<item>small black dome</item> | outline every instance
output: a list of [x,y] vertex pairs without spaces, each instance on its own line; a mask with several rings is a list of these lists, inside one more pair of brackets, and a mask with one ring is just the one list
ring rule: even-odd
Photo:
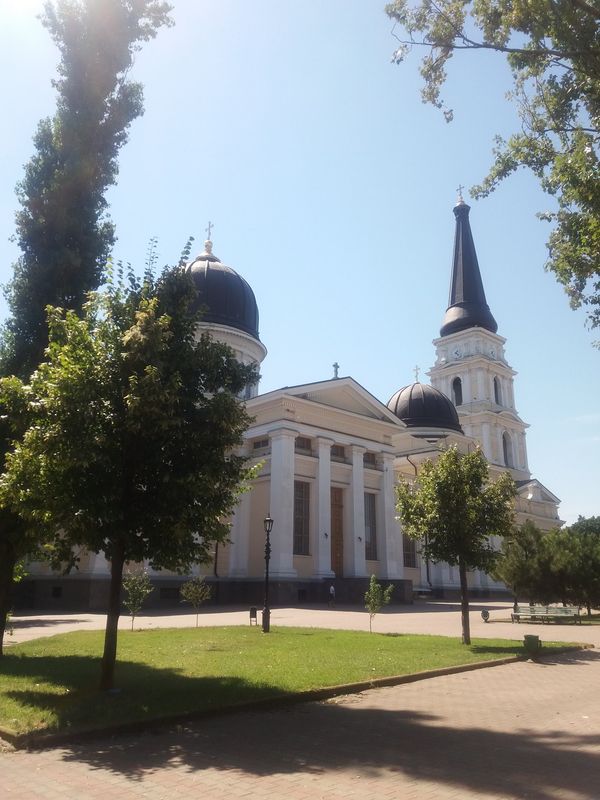
[[252,288],[235,270],[223,264],[212,252],[212,244],[208,240],[205,244],[205,251],[189,264],[188,268],[198,293],[198,306],[204,309],[203,322],[214,323],[238,329],[260,341],[258,328],[259,320],[258,308]]
[[417,382],[404,387],[397,391],[389,401],[387,407],[409,427],[443,428],[463,433],[455,406],[449,398],[441,392],[429,385]]

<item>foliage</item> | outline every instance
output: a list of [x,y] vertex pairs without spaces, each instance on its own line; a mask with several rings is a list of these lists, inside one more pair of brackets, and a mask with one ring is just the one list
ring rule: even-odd
[[211,597],[211,589],[206,583],[203,577],[199,576],[192,579],[184,583],[180,588],[180,593],[183,602],[188,602],[196,609],[196,627],[198,627],[199,610],[202,604],[208,601]]
[[20,207],[16,216],[17,240],[23,254],[14,266],[14,276],[6,292],[12,316],[7,327],[9,337],[2,357],[2,372],[27,377],[42,359],[47,340],[46,305],[80,310],[89,290],[96,289],[102,281],[103,270],[114,241],[114,228],[107,216],[106,190],[116,182],[118,153],[127,140],[131,123],[144,112],[142,86],[128,78],[135,54],[143,43],[155,37],[160,27],[171,24],[168,5],[160,0],[58,0],[46,3],[41,19],[61,54],[57,77],[52,83],[58,94],[56,114],[40,122],[34,138],[35,154],[25,166],[25,176],[16,189]]
[[592,327],[600,326],[600,8],[588,0],[530,0],[526,2],[507,2],[503,0],[417,0],[394,0],[385,9],[398,28],[399,46],[392,59],[399,64],[415,46],[426,49],[420,68],[424,80],[423,99],[441,109],[448,121],[453,114],[440,97],[449,61],[457,52],[492,51],[506,55],[515,84],[508,98],[517,104],[521,128],[507,140],[496,136],[493,165],[483,183],[472,190],[476,197],[487,196],[500,182],[522,167],[531,170],[546,193],[556,199],[557,209],[539,215],[554,224],[548,241],[549,255],[547,266],[564,286],[573,307],[586,306]]
[[577,523],[563,530],[552,530],[544,534],[529,521],[503,543],[502,554],[494,574],[510,587],[517,598],[524,597],[529,601],[547,604],[559,602],[585,606],[591,614],[591,608],[600,606],[600,517],[586,519],[580,517]]
[[420,541],[423,556],[434,562],[444,561],[453,566],[458,565],[461,589],[463,643],[470,644],[467,571],[479,569],[489,573],[498,556],[490,537],[504,537],[510,533],[513,515],[513,499],[515,495],[515,485],[508,473],[502,473],[495,481],[490,481],[487,461],[479,449],[465,455],[459,453],[456,447],[451,447],[440,454],[436,461],[429,460],[424,463],[413,485],[402,479],[397,487],[397,509],[404,532]]
[[119,280],[105,292],[91,296],[81,319],[72,311],[50,309],[48,360],[40,365],[27,386],[14,377],[1,380],[0,391],[8,408],[26,404],[31,418],[30,427],[7,459],[7,470],[0,482],[0,497],[30,521],[51,543],[53,564],[73,563],[73,548],[81,546],[93,552],[103,552],[111,563],[111,584],[102,677],[103,688],[112,687],[123,563],[147,561],[152,568],[189,572],[190,564],[210,560],[214,543],[228,539],[227,519],[235,505],[239,483],[245,478],[245,458],[234,453],[250,420],[238,395],[256,377],[254,367],[238,364],[232,351],[205,334],[196,339],[195,291],[188,273],[178,267],[154,281],[148,273],[142,284],[130,275],[128,288]]
[[124,598],[123,603],[131,616],[131,630],[133,630],[134,622],[135,618],[139,613],[147,596],[153,591],[153,587],[147,572],[143,570],[136,573],[126,573],[123,579]]
[[390,585],[384,590],[381,584],[376,579],[375,575],[371,575],[370,579],[369,588],[365,594],[364,599],[365,603],[365,607],[369,614],[369,629],[372,633],[372,622],[377,613],[381,611],[385,605],[390,603],[394,585]]
[[501,581],[510,589],[517,600],[525,598],[533,602],[538,599],[538,588],[541,576],[547,572],[542,569],[542,555],[541,550],[544,533],[529,520],[503,540],[501,552],[492,573],[495,580]]
[[[17,732],[67,730],[72,734],[82,730],[107,727],[134,721],[149,723],[158,718],[230,707],[237,704],[343,684],[435,669],[523,653],[521,641],[475,639],[472,648],[464,648],[456,638],[407,634],[371,636],[368,632],[278,627],[266,638],[259,629],[243,626],[195,628],[162,629],[121,633],[120,649],[123,657],[117,665],[119,684],[124,690],[114,697],[95,691],[96,664],[103,645],[98,631],[81,631],[36,640],[10,647],[3,663],[0,678],[0,728]],[[551,651],[553,644],[544,642],[544,651]]]
[[[127,140],[130,123],[143,112],[141,85],[128,79],[135,52],[163,26],[171,24],[168,5],[158,0],[58,0],[46,3],[41,19],[61,54],[54,86],[58,96],[55,116],[41,121],[34,138],[35,151],[16,190],[20,208],[16,216],[16,239],[22,251],[6,293],[11,315],[0,336],[0,375],[16,374],[25,380],[42,359],[47,341],[46,306],[50,304],[80,310],[88,290],[98,288],[114,237],[113,227],[107,217],[105,191],[116,182],[118,152]],[[8,508],[0,507],[0,656],[4,634],[4,621],[9,608],[14,565],[41,543],[33,529]],[[18,440],[24,431],[22,414],[13,411],[7,416],[3,408],[0,423],[0,471],[3,467],[9,441]]]

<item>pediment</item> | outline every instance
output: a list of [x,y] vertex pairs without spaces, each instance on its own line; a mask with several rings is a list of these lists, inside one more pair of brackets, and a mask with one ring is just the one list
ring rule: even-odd
[[279,394],[303,400],[370,419],[391,423],[400,427],[405,428],[404,424],[382,403],[353,379],[348,377],[284,388],[255,398],[249,403],[249,407],[260,401]]
[[557,497],[539,481],[534,478],[530,480],[518,483],[517,488],[518,493],[521,497],[539,502],[546,502],[559,505],[560,501],[558,497]]

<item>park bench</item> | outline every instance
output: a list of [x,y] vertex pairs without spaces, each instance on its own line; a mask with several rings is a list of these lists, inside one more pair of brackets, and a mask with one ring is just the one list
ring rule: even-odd
[[547,621],[557,621],[565,619],[572,619],[576,622],[581,622],[581,618],[579,608],[573,607],[561,607],[534,605],[516,605],[511,614],[511,622],[519,622],[523,619],[545,623]]

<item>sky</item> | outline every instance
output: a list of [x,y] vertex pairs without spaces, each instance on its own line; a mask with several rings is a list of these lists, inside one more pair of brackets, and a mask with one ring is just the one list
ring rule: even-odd
[[[176,263],[189,235],[195,236],[194,253],[201,252],[209,219],[215,255],[246,278],[253,288],[260,311],[260,336],[269,353],[262,366],[261,391],[332,378],[334,362],[384,403],[420,369],[421,380],[434,362],[434,346],[448,301],[457,187],[478,184],[490,165],[494,134],[508,135],[518,124],[515,110],[505,96],[511,78],[501,57],[491,53],[463,54],[453,59],[444,96],[456,115],[448,125],[439,111],[421,102],[417,53],[401,66],[390,63],[396,42],[381,0],[173,0],[175,27],[163,31],[139,53],[131,77],[144,83],[146,113],[132,125],[128,144],[121,150],[119,183],[107,195],[119,238],[113,256],[142,270],[150,239],[157,236],[159,265]],[[515,393],[517,412],[531,426],[526,434],[531,473],[561,499],[561,518],[600,515],[600,352],[591,345],[599,334],[586,329],[584,312],[570,310],[565,293],[544,267],[549,226],[535,215],[551,206],[532,175],[523,171],[507,181],[487,200],[469,201],[471,224],[487,298],[506,345],[507,362],[516,370]],[[38,120],[54,113],[55,94],[51,84],[59,54],[38,19],[43,0],[0,0],[0,78],[5,111],[0,172],[0,282],[9,281],[18,250],[14,242],[15,187],[33,150],[32,139]]]

